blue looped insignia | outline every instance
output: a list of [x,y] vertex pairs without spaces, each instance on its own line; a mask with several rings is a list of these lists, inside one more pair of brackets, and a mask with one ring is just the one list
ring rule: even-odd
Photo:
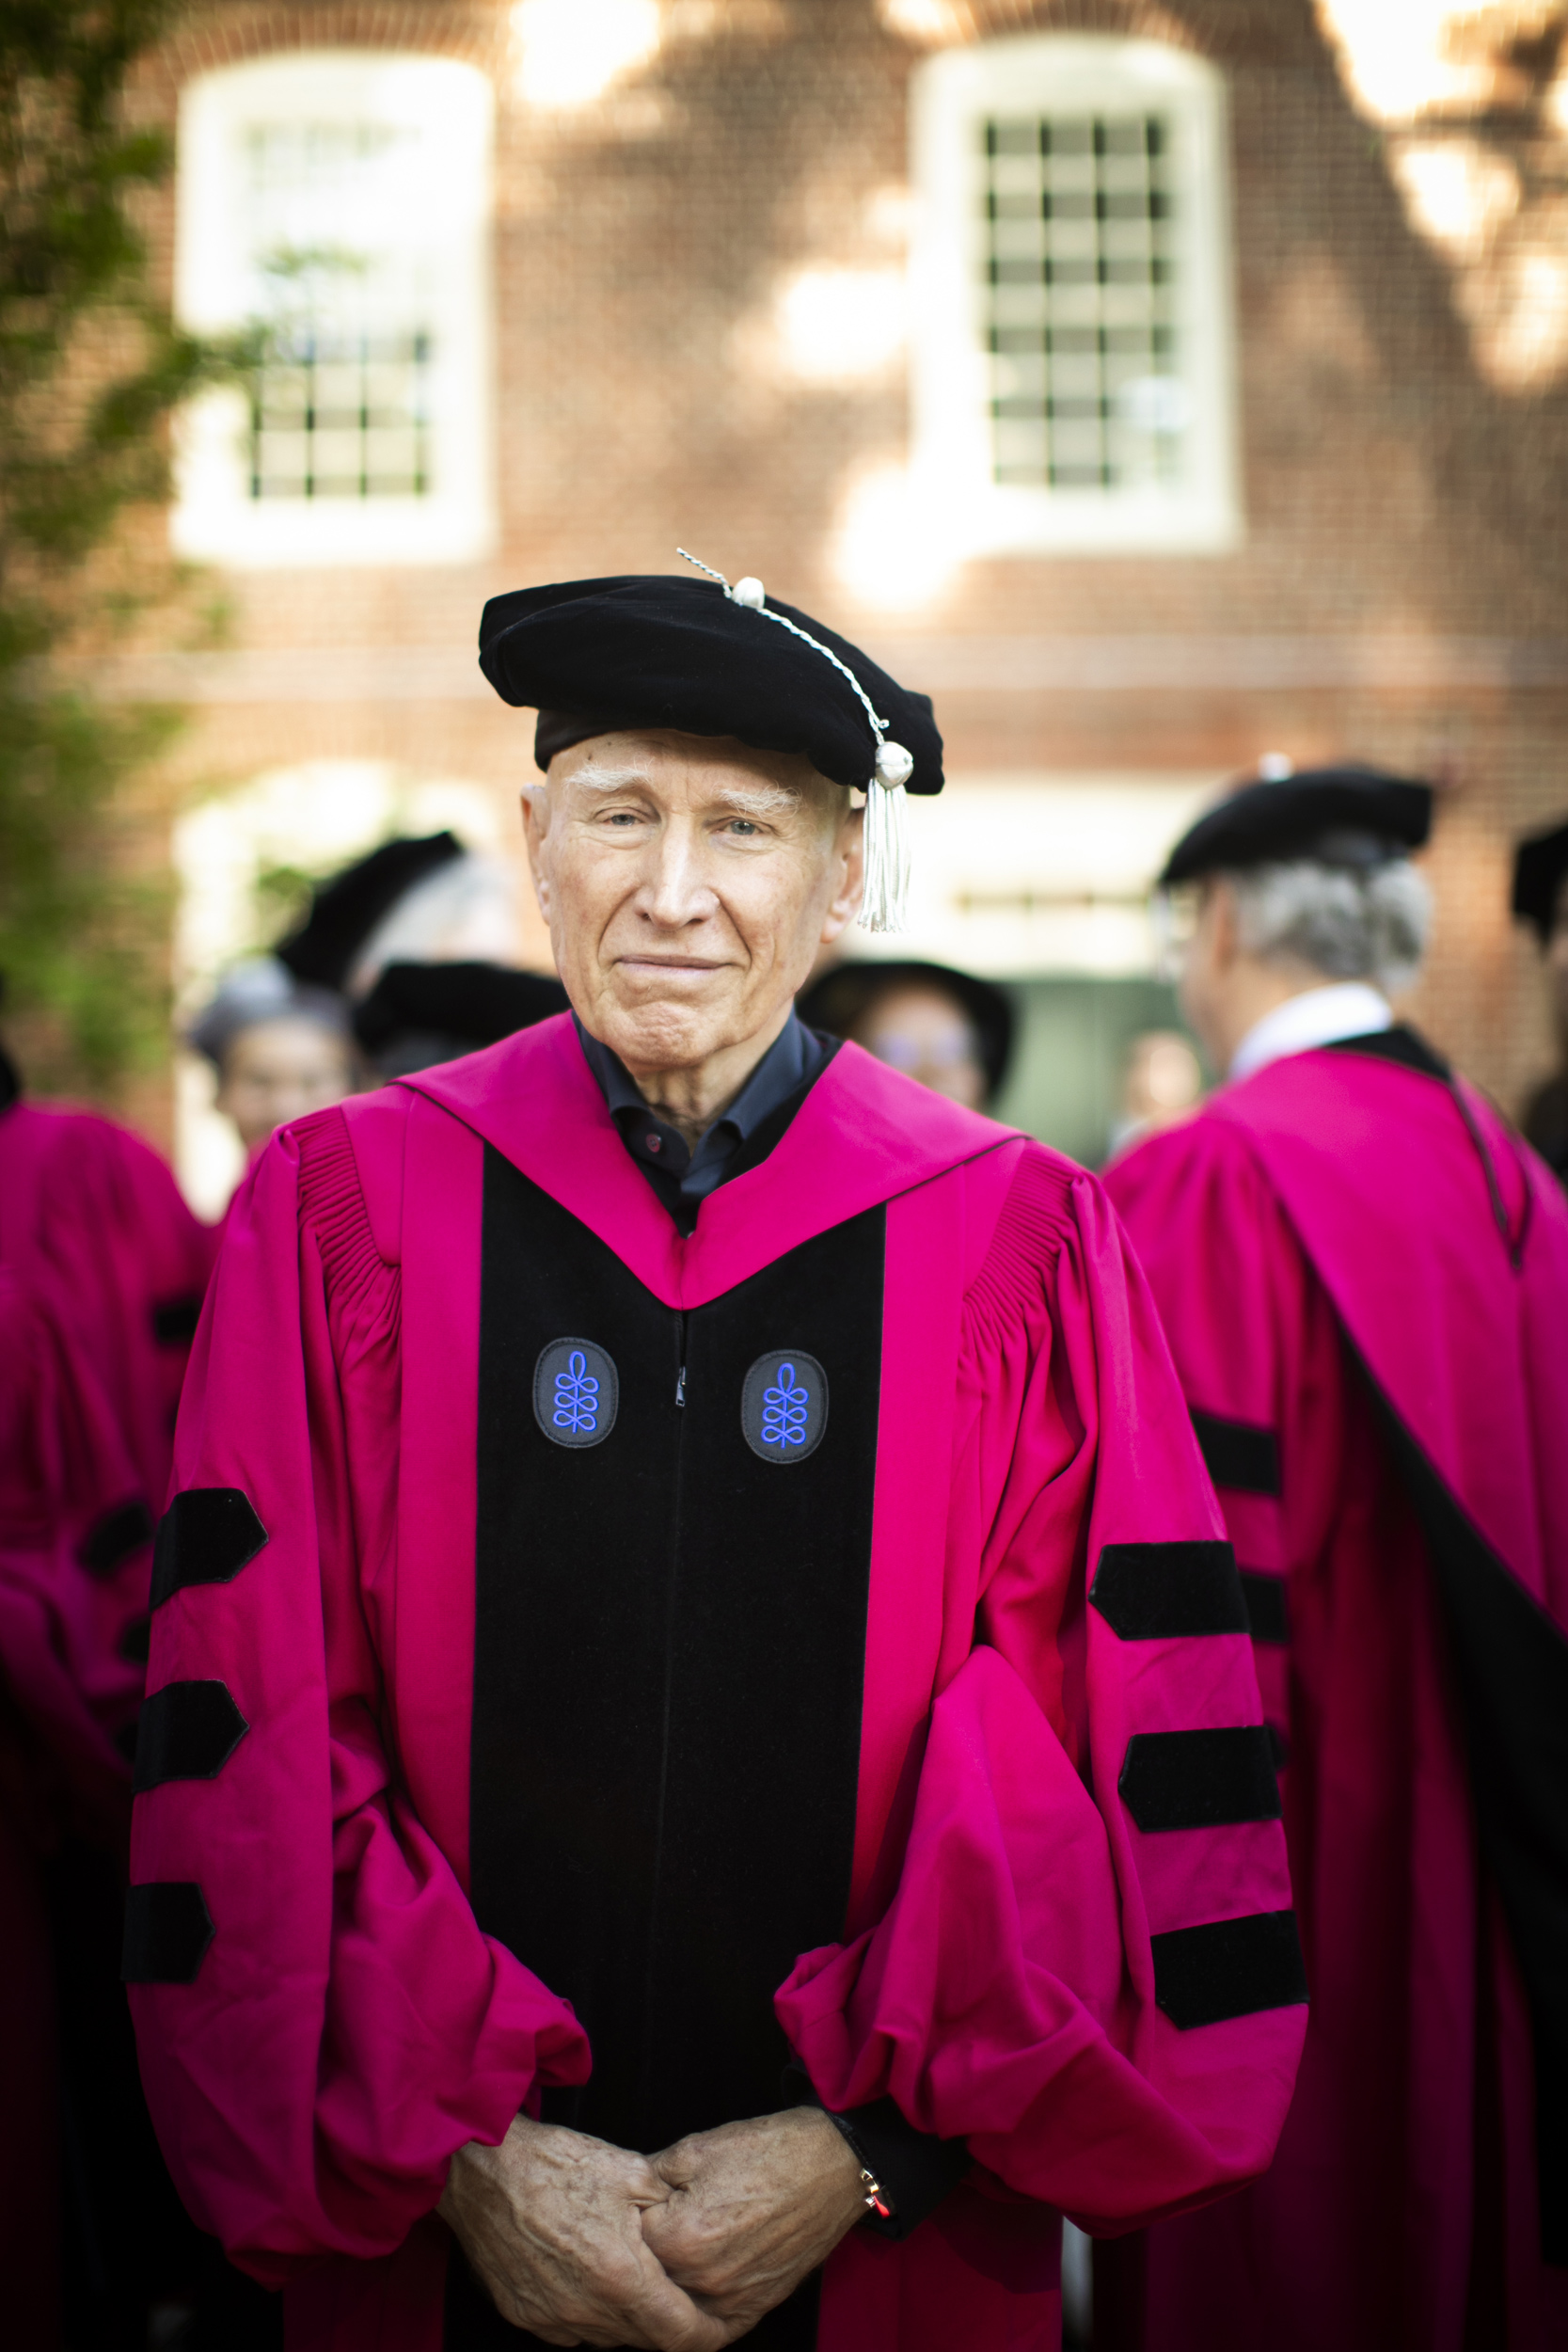
[[533,1410],[539,1428],[551,1442],[568,1448],[588,1448],[601,1443],[613,1429],[618,1410],[618,1375],[613,1361],[605,1350],[587,1340],[568,1337],[551,1342],[542,1350],[536,1363],[532,1387]]
[[742,1390],[741,1424],[748,1445],[761,1459],[785,1466],[807,1459],[820,1442],[827,1425],[829,1399],[827,1379],[819,1361],[802,1350],[789,1349],[769,1352],[752,1364]]

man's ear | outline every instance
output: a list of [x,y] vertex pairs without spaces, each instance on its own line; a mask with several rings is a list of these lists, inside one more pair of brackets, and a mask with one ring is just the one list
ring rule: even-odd
[[1207,885],[1210,914],[1212,945],[1215,964],[1222,970],[1228,970],[1235,962],[1241,951],[1239,914],[1233,887],[1226,877],[1217,876],[1211,879]]
[[548,824],[549,810],[546,786],[525,786],[520,792],[520,804],[525,844],[537,903],[547,926],[549,919],[549,882],[543,865],[543,846]]
[[864,808],[850,808],[846,814],[834,843],[833,857],[843,865],[837,888],[825,914],[819,943],[826,946],[836,940],[858,913],[863,891],[863,831]]

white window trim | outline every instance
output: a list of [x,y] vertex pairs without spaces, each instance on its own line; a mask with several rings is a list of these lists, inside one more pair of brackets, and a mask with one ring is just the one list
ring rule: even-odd
[[[245,398],[231,389],[211,392],[191,403],[178,431],[171,543],[180,555],[245,567],[461,563],[487,555],[495,545],[489,216],[493,91],[480,70],[453,59],[372,51],[292,51],[199,75],[185,86],[180,103],[175,305],[181,321],[197,332],[224,335],[246,325],[245,275],[236,269],[232,225],[237,158],[246,125],[283,119],[419,123],[452,162],[451,257],[444,262],[433,384],[437,477],[429,495],[359,500],[251,499],[240,453],[248,425]],[[432,124],[432,92],[438,93],[438,119]]]
[[[1110,37],[1042,34],[1003,39],[938,54],[917,69],[912,87],[911,161],[917,201],[912,273],[913,358],[913,469],[925,510],[958,553],[1221,552],[1238,546],[1243,532],[1236,456],[1235,340],[1227,90],[1220,70],[1186,52],[1159,42]],[[1000,485],[992,479],[989,372],[982,310],[983,225],[977,123],[994,112],[1067,113],[1155,105],[1181,121],[1189,160],[1184,179],[1183,305],[1189,319],[1182,376],[1192,394],[1195,419],[1190,482],[1180,490],[1098,494]]]

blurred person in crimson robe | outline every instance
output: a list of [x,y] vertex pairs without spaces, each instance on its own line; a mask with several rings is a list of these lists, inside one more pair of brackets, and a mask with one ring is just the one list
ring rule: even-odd
[[1000,988],[968,974],[925,961],[847,963],[832,968],[801,993],[796,1010],[806,1025],[855,1041],[888,1066],[970,1109],[986,1110],[1000,1093],[1011,1055],[1014,1023],[1012,1005]]
[[212,1238],[186,1209],[163,1161],[134,1135],[92,1112],[24,1100],[15,1069],[0,1056],[0,1908],[5,1990],[0,2014],[0,2309],[18,2344],[141,2341],[151,2298],[178,2287],[198,2251],[156,2151],[140,2092],[119,1966],[136,1719],[144,1684],[153,1521],[166,1496],[175,1409],[211,1260]]
[[1265,2166],[1291,2090],[1305,2013],[1277,1799],[1233,1560],[1150,1304],[1094,1178],[794,1016],[793,994],[870,888],[882,920],[897,917],[903,792],[941,788],[941,745],[928,703],[758,584],[631,577],[522,590],[484,608],[481,664],[506,702],[538,709],[525,832],[571,1010],[297,1123],[273,1138],[235,1209],[182,1412],[173,1499],[160,1530],[125,1963],[159,2134],[191,2208],[256,2276],[284,2285],[292,2346],[424,2348],[577,2343],[705,2351],[737,2339],[831,2352],[1051,2352],[1059,2336],[1059,2212],[1111,2231],[1212,2198]]
[[1154,2352],[1471,2351],[1544,2352],[1568,2342],[1568,1210],[1544,1167],[1484,1099],[1389,1008],[1424,950],[1429,899],[1409,855],[1426,840],[1432,798],[1425,785],[1349,767],[1246,785],[1204,817],[1173,852],[1164,881],[1196,920],[1180,981],[1183,1011],[1226,1082],[1196,1117],[1126,1153],[1105,1180],[1149,1279],[1240,1563],[1281,1782],[1312,2005],[1297,2095],[1269,2174],[1220,2207],[1148,2233],[1145,2344]]
[[1535,1091],[1525,1111],[1523,1132],[1564,1184],[1568,1186],[1568,827],[1566,823],[1520,842],[1515,857],[1512,912],[1530,924],[1539,940],[1549,993],[1550,1014],[1560,1065]]

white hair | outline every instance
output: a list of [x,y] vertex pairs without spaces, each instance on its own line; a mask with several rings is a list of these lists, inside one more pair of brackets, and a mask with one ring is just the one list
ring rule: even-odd
[[1361,869],[1303,860],[1259,866],[1225,873],[1235,896],[1241,942],[1244,949],[1266,960],[1290,958],[1308,964],[1332,980],[1366,979],[1387,994],[1395,994],[1413,981],[1426,950],[1432,919],[1432,896],[1424,877],[1404,858]]

